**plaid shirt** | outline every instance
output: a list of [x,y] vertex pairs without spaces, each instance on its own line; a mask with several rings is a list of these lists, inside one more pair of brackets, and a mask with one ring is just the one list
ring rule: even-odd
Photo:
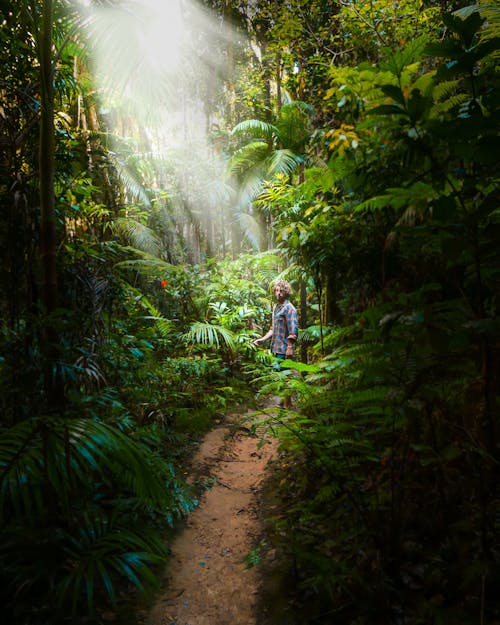
[[273,309],[272,326],[272,334],[270,346],[272,354],[286,354],[288,339],[296,340],[298,333],[298,321],[296,309],[288,299],[282,304],[276,304]]

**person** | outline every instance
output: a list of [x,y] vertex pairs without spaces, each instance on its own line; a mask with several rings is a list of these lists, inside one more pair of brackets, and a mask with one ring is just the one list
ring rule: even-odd
[[[272,323],[268,332],[263,336],[254,340],[254,345],[261,345],[270,339],[270,351],[277,359],[281,360],[294,357],[295,344],[298,336],[298,322],[297,311],[289,299],[292,290],[290,284],[284,280],[278,280],[274,285],[272,289],[276,298],[276,303],[273,308],[272,317]],[[283,407],[290,408],[291,398],[287,395],[284,399]]]

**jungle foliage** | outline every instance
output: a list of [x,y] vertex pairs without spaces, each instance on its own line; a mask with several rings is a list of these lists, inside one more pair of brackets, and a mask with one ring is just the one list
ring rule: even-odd
[[[294,391],[296,410],[269,413],[269,431],[282,437],[282,464],[273,483],[278,508],[267,540],[293,562],[293,606],[303,623],[328,625],[493,623],[500,620],[496,589],[500,580],[498,368],[500,83],[498,7],[493,3],[427,2],[205,1],[226,34],[221,40],[210,27],[200,32],[196,43],[213,56],[203,78],[186,69],[186,92],[203,102],[209,140],[156,154],[142,119],[124,115],[95,88],[88,31],[93,21],[70,0],[1,2],[0,194],[4,213],[0,226],[0,374],[2,419],[0,426],[0,597],[10,623],[100,622],[102,610],[133,592],[151,587],[168,550],[168,530],[196,505],[196,494],[179,478],[183,460],[198,437],[230,408],[257,397]],[[301,318],[301,358],[282,371],[271,368],[269,355],[251,347],[251,339],[267,331],[271,302],[269,285],[278,275],[292,281]],[[116,24],[131,24],[140,3],[130,2]],[[89,4],[121,10],[123,2]]]
[[[306,170],[304,183],[297,187],[282,175],[271,180],[258,200],[274,211],[279,244],[310,272],[323,294],[326,328],[311,350],[319,355],[314,372],[297,368],[302,377],[291,382],[302,399],[300,417],[270,418],[272,427],[281,426],[287,441],[287,478],[281,488],[285,513],[275,517],[276,540],[294,559],[308,623],[450,623],[495,622],[500,615],[495,590],[499,575],[498,304],[499,269],[498,180],[499,129],[497,53],[500,39],[492,34],[494,22],[484,29],[480,13],[471,9],[443,17],[446,33],[438,40],[422,35],[398,50],[384,49],[380,63],[330,69],[330,87],[325,97],[336,112],[336,125],[325,131],[321,139],[331,154],[326,167]],[[305,336],[314,339],[313,327]]]

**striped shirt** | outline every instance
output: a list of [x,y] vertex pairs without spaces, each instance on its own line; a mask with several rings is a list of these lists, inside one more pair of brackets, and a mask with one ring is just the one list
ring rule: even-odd
[[289,338],[296,341],[298,334],[298,321],[296,309],[289,300],[285,300],[282,304],[276,304],[273,309],[272,324],[272,334],[270,347],[272,354],[285,354]]

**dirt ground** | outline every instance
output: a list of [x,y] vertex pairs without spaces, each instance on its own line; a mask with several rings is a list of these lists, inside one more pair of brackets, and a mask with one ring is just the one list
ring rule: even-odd
[[191,481],[205,486],[198,507],[189,517],[186,525],[174,539],[162,586],[165,590],[158,598],[147,619],[147,625],[257,625],[256,609],[259,598],[259,567],[248,567],[248,560],[253,556],[262,531],[262,522],[259,516],[259,492],[266,474],[266,467],[277,451],[277,442],[272,439],[259,448],[259,439],[252,436],[244,429],[233,429],[230,422],[221,425],[207,434],[193,461]]

